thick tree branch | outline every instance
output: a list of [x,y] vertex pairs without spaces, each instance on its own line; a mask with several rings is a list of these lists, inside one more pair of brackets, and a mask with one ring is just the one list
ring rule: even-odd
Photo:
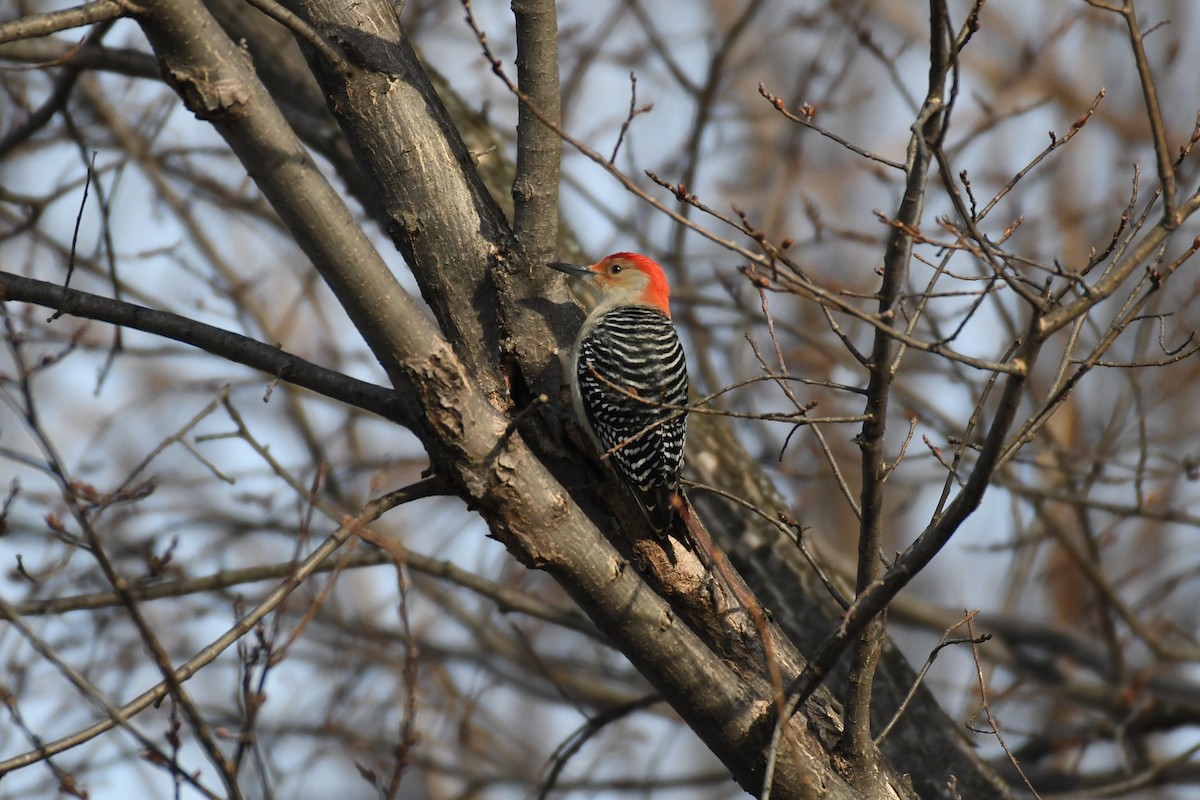
[[300,42],[333,112],[388,220],[389,234],[407,261],[442,332],[494,405],[506,406],[508,390],[503,374],[500,328],[492,299],[497,291],[490,275],[497,262],[510,258],[510,233],[505,219],[476,174],[470,156],[388,3],[376,1],[350,4],[320,0],[294,0],[287,5],[322,36],[345,52],[345,61],[333,65]]
[[[532,112],[527,103],[519,103],[518,111],[516,173],[512,189],[514,204],[514,231],[526,258],[534,265],[554,260],[558,228],[558,189],[562,142],[554,130],[540,121]],[[560,124],[558,52],[558,33],[554,0],[514,0],[512,7],[516,22],[517,64],[518,85],[522,93],[552,122]],[[535,286],[549,281],[549,275],[545,280],[533,282]]]
[[439,336],[416,303],[404,292],[372,246],[344,202],[316,166],[254,74],[248,59],[199,2],[182,1],[145,7],[137,18],[161,60],[165,77],[197,116],[210,122],[231,147],[299,245],[320,272],[399,390],[415,392],[420,379],[413,371],[414,363],[438,358]]
[[[357,249],[360,233],[338,237],[325,226],[353,227],[341,208],[326,201],[327,185],[317,185],[306,156],[236,50],[203,9],[182,1],[148,11],[141,20],[170,77],[190,106],[209,118],[226,138],[338,296],[401,391],[410,394],[424,415],[414,430],[426,446],[437,471],[450,480],[487,521],[492,533],[526,564],[546,570],[562,584],[584,610],[748,787],[757,785],[769,727],[764,722],[772,691],[749,647],[739,655],[744,663],[729,664],[719,641],[706,642],[678,619],[669,602],[654,592],[561,488],[560,481],[584,477],[576,460],[562,455],[551,472],[526,444],[516,425],[496,410],[487,377],[465,369],[407,297],[385,284],[376,255]],[[848,797],[852,795],[829,765],[822,746],[803,725],[792,724],[784,737],[777,790],[782,797],[814,796],[806,787],[825,786],[824,797]],[[412,52],[361,34],[362,28],[327,20],[315,25],[324,36],[348,49],[350,63],[360,65],[399,56],[403,67]],[[336,100],[360,102],[371,86],[403,96],[412,86],[371,68],[322,72]],[[383,174],[382,163],[396,164],[397,154],[386,148],[409,144],[393,139],[372,143],[363,157],[372,174]],[[364,143],[372,118],[344,115],[353,142]],[[412,163],[410,181],[438,180],[436,167]],[[394,16],[385,3],[368,27],[394,25]],[[589,509],[596,519],[609,523],[608,510],[596,504]],[[475,296],[473,308],[486,306],[490,298]],[[408,102],[424,104],[418,92]]]

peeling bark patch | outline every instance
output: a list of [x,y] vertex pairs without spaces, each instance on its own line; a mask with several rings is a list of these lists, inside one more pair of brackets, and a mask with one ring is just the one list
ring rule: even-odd
[[673,549],[668,553],[663,542],[646,538],[638,538],[631,544],[635,561],[643,572],[653,575],[655,584],[665,597],[680,599],[690,603],[695,603],[705,583],[707,572],[693,554],[681,548],[675,548],[671,542],[666,542],[665,546]]
[[430,410],[429,419],[443,441],[458,443],[462,441],[466,427],[463,410],[460,403],[455,402],[465,382],[463,377],[456,367],[454,357],[446,358],[436,351],[423,364],[415,365],[413,385],[419,387],[425,398],[423,405]]
[[519,464],[519,459],[515,458],[505,449],[501,449],[494,461],[493,476],[495,483],[508,485],[511,481],[514,474]]
[[454,442],[461,441],[464,425],[461,410],[450,401],[442,401],[439,397],[439,402],[434,406],[437,410],[436,416],[434,420],[436,426],[443,436]]
[[167,79],[183,100],[186,106],[198,119],[216,122],[238,120],[249,116],[250,90],[242,81],[234,79],[211,80],[206,71],[194,71],[168,68],[164,70]]
[[500,442],[495,456],[491,461],[489,480],[490,486],[483,487],[485,492],[490,495],[499,492],[510,492],[514,489],[513,480],[520,463],[520,459],[509,452]]

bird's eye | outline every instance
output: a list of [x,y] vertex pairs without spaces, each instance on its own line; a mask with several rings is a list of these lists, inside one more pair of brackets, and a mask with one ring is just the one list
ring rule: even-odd
[[623,268],[621,264],[612,264],[610,267],[610,274],[617,274],[622,271]]

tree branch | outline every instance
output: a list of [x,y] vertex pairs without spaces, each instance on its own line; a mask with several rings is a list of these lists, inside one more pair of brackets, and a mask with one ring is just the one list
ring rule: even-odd
[[[512,189],[514,204],[514,230],[523,253],[532,266],[554,260],[558,228],[558,189],[562,142],[554,130],[540,121],[525,103],[518,103],[516,174]],[[512,7],[516,22],[517,64],[518,85],[522,93],[553,123],[560,123],[558,40],[555,4],[553,0],[514,0]]]
[[[877,582],[883,569],[884,488],[890,469],[884,457],[890,387],[900,363],[895,340],[890,327],[898,324],[900,295],[906,283],[913,245],[912,231],[920,230],[929,172],[947,125],[946,79],[951,67],[952,32],[944,0],[930,0],[930,60],[927,96],[912,130],[907,159],[905,192],[885,249],[882,282],[878,291],[878,318],[890,325],[875,329],[873,349],[868,364],[869,377],[864,412],[867,418],[857,439],[861,454],[861,516],[858,549],[856,589],[859,598]],[[846,693],[846,727],[842,744],[856,768],[857,786],[863,793],[877,794],[878,754],[871,731],[871,707],[872,687],[884,639],[883,617],[877,614],[861,621]]]
[[0,272],[0,300],[26,302],[52,309],[78,318],[101,321],[157,335],[195,347],[227,360],[247,366],[292,384],[404,424],[415,423],[418,412],[390,389],[353,378],[309,362],[274,346],[225,330],[173,314],[37,280]]
[[[888,603],[942,549],[965,519],[977,509],[990,482],[997,463],[1006,450],[1006,436],[1013,423],[1027,379],[1022,373],[1007,376],[999,403],[971,476],[943,513],[935,518],[882,576],[856,598],[844,615],[841,627],[827,638],[814,654],[800,677],[788,689],[794,705],[802,702],[825,677],[835,661],[851,642]],[[1030,365],[1035,359],[1043,343],[1032,333],[1038,324],[1034,319],[1017,355],[1018,359]]]
[[379,0],[350,4],[320,0],[289,0],[286,4],[324,38],[345,52],[345,64],[331,64],[299,40],[331,109],[365,175],[371,192],[382,202],[390,236],[409,265],[443,335],[494,405],[505,406],[508,388],[503,377],[501,331],[492,298],[496,291],[491,274],[498,262],[509,258],[511,234],[505,219],[474,170],[472,160],[408,40],[390,4]]
[[44,14],[24,16],[14,20],[0,24],[0,44],[25,39],[43,37],[64,30],[117,19],[127,14],[126,5],[118,0],[95,0],[82,5]]

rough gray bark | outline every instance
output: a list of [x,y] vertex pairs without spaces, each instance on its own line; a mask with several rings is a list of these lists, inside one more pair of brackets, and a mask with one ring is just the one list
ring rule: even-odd
[[[622,493],[608,489],[568,492],[562,487],[595,485],[598,475],[589,458],[555,436],[551,417],[530,415],[514,425],[512,411],[527,407],[538,391],[558,389],[555,349],[568,338],[578,317],[539,266],[557,223],[546,219],[554,193],[532,191],[556,156],[546,127],[525,116],[526,162],[514,187],[519,242],[493,196],[509,179],[485,182],[387,4],[298,3],[297,7],[326,42],[309,53],[319,85],[304,78],[295,47],[256,47],[276,26],[248,9],[213,0],[225,29],[253,44],[240,50],[199,3],[180,1],[147,8],[138,17],[157,52],[165,75],[191,109],[219,129],[353,319],[398,389],[387,413],[420,435],[436,467],[523,563],[551,572],[751,792],[760,791],[764,749],[775,720],[759,631],[721,584],[687,553],[667,553],[657,541],[623,539],[620,520],[641,520]],[[845,764],[834,757],[842,722],[828,693],[819,691],[785,731],[773,791],[774,797],[853,797]],[[785,683],[804,668],[800,648],[819,641],[839,621],[791,554],[776,563],[793,571],[763,568],[762,553],[741,554],[741,565],[761,598],[786,585],[786,599],[767,606],[824,610],[819,613],[779,613],[787,627],[770,629]],[[372,214],[382,219],[415,273],[438,323],[435,329],[418,303],[406,296],[362,235],[349,211],[313,165],[301,141],[326,155]],[[944,743],[955,743],[951,728],[924,694],[910,717],[938,727],[914,738],[895,735],[892,743],[920,741],[925,751],[893,746],[888,754],[917,777],[922,797],[945,792]],[[760,484],[760,493],[738,490],[769,508],[771,490],[746,454],[720,440],[727,431],[716,418],[700,417],[694,458]],[[532,79],[546,66],[551,23],[533,13],[545,7],[523,3]],[[975,797],[1001,796],[978,764],[966,757],[953,761],[955,776],[978,769]],[[897,796],[911,796],[906,781],[885,765],[884,785]],[[548,83],[524,83],[546,113]],[[899,661],[892,683],[902,695],[909,676]],[[332,115],[315,106],[327,96]],[[251,70],[252,59],[270,91]]]
[[[480,361],[498,357],[494,334],[467,348],[460,320],[451,326],[461,352],[457,353],[393,281],[273,105],[246,58],[200,4],[181,1],[149,8],[137,17],[158,54],[166,76],[191,110],[212,122],[245,164],[269,201],[336,293],[404,398],[404,421],[421,437],[436,468],[486,520],[492,532],[524,563],[551,573],[750,791],[760,786],[764,744],[771,732],[770,686],[764,677],[751,639],[705,602],[705,573],[681,569],[682,559],[656,558],[656,545],[643,549],[641,565],[661,590],[654,592],[627,559],[614,550],[595,524],[612,525],[609,511],[590,502],[586,513],[558,483],[581,477],[577,457],[534,452],[497,406],[501,366],[492,365],[492,380],[475,373]],[[316,26],[352,49],[345,63],[319,69],[341,124],[348,129],[369,180],[401,166],[414,183],[430,172],[467,169],[461,144],[429,142],[423,156],[441,161],[405,161],[416,145],[403,136],[430,135],[429,122],[446,135],[443,112],[428,109],[435,102],[416,76],[377,71],[379,67],[419,69],[406,46],[378,39],[377,33],[395,22],[389,6],[359,4],[356,20],[327,21]],[[468,263],[455,273],[445,267],[450,258],[498,247],[486,234],[506,240],[502,217],[469,177],[437,185],[446,192],[432,196],[413,189],[384,197],[414,266],[429,287],[453,279],[472,290],[455,295],[471,309],[481,298],[471,292],[491,286],[482,263]],[[822,741],[798,717],[787,727],[776,775],[776,797],[853,797],[827,758]],[[398,109],[381,102],[369,112],[356,102],[373,92],[404,94],[409,102],[395,137],[366,145],[367,135]],[[693,619],[706,622],[698,631],[687,626],[665,598],[668,586],[705,607]],[[465,214],[488,222],[444,235],[416,223]],[[722,652],[729,640],[747,641],[748,647]],[[419,219],[404,203],[424,202]],[[463,312],[442,300],[443,313]]]

